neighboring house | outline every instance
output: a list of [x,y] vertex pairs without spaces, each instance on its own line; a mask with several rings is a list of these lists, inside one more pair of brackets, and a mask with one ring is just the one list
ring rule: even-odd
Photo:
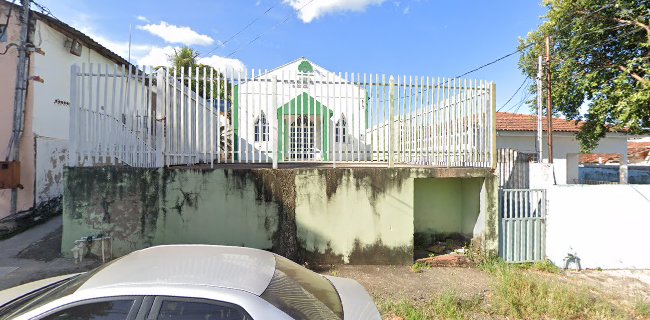
[[[578,169],[580,153],[580,145],[575,136],[580,129],[580,123],[558,118],[553,118],[553,156],[555,180],[557,184],[567,184],[578,183],[579,176]],[[497,149],[511,149],[526,153],[533,154],[537,153],[537,116],[531,115],[498,112],[496,117],[497,143]],[[599,154],[613,154],[620,155],[620,165],[627,165],[627,143],[628,135],[618,132],[610,132],[600,140],[598,145],[592,152]],[[542,142],[543,162],[548,162],[547,129],[545,117],[542,125],[544,130]]]
[[636,139],[628,141],[628,161],[630,165],[639,165],[650,166],[650,138],[646,138]]
[[[262,153],[262,157],[268,157],[266,152],[273,149],[270,128],[272,121],[278,123],[278,147],[284,160],[309,160],[322,161],[339,160],[345,158],[359,160],[359,154],[353,152],[353,145],[358,145],[363,138],[365,127],[365,114],[362,127],[359,125],[363,110],[368,110],[365,106],[367,97],[366,90],[323,68],[304,58],[300,58],[264,74],[242,83],[235,87],[235,110],[244,110],[244,114],[238,115],[234,130],[242,144],[242,157],[252,159],[255,153]],[[278,79],[288,79],[275,86],[270,85],[274,76]],[[317,86],[318,90],[313,89],[315,82],[327,80],[328,84]],[[330,159],[330,150],[339,150],[334,152],[336,159]],[[275,100],[269,99],[275,89]],[[357,121],[353,126],[351,121]],[[350,154],[344,154],[341,150]]]
[[[28,81],[25,110],[24,131],[20,140],[20,182],[23,187],[17,191],[17,211],[27,210],[51,199],[59,197],[63,190],[63,167],[66,163],[69,127],[70,66],[76,63],[117,64],[128,65],[127,61],[109,50],[81,32],[62,22],[32,10],[30,15],[29,42],[44,51],[44,55],[33,52],[29,54],[28,76],[39,76],[44,82]],[[0,109],[3,115],[0,119],[0,161],[5,161],[13,126],[14,94],[18,56],[15,47],[10,47],[6,54],[0,56]],[[0,15],[2,24],[11,10],[5,35],[0,38],[0,47],[3,51],[6,46],[19,42],[20,25],[19,20],[20,7],[4,0],[0,0]],[[1,189],[0,194],[0,219],[10,214],[11,189]]]

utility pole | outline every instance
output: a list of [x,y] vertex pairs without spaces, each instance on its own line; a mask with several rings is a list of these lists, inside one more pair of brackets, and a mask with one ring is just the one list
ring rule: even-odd
[[542,140],[543,130],[542,117],[543,119],[543,97],[542,99],[543,91],[542,85],[543,71],[543,59],[541,55],[538,58],[538,71],[536,80],[537,92],[537,162],[542,162],[543,156]]
[[[19,21],[21,26],[19,45],[17,46],[18,54],[17,72],[14,101],[14,111],[12,135],[10,148],[8,157],[12,161],[20,161],[20,144],[24,127],[24,118],[27,83],[28,49],[28,36],[29,26],[30,0],[21,0],[22,8]],[[11,192],[10,213],[12,214],[17,211],[17,188],[12,188]]]
[[550,59],[550,38],[548,35],[546,38],[546,63],[547,85],[547,124],[548,128],[547,132],[548,140],[548,146],[549,150],[548,153],[549,159],[549,163],[552,164],[553,162],[553,142],[552,138],[553,134],[552,123],[552,114],[551,87]]

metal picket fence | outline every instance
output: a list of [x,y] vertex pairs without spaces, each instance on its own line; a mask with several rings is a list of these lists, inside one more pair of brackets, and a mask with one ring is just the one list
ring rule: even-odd
[[69,166],[90,166],[108,164],[122,164],[137,167],[226,163],[269,163],[275,166],[281,162],[359,163],[391,166],[400,165],[443,167],[492,167],[495,162],[495,84],[474,80],[350,73],[333,73],[320,68],[289,70],[218,70],[210,68],[181,69],[89,64],[71,67],[70,144]]
[[546,190],[542,189],[501,189],[499,203],[500,207],[499,252],[501,258],[507,262],[529,262],[542,261],[545,257],[545,224],[547,203],[546,202]]

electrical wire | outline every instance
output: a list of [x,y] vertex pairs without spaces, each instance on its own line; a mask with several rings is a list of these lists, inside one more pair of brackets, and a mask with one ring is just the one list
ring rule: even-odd
[[[228,58],[250,45],[259,39],[264,35],[270,31],[272,31],[287,21],[293,16],[290,14],[283,20],[275,25],[269,29],[266,30],[259,34],[254,38],[244,45],[239,47],[226,56],[226,58]],[[315,0],[310,0],[309,2],[297,9],[297,11],[301,11],[302,10],[314,1]]]
[[237,36],[247,29],[251,26],[261,18],[270,12],[278,3],[275,3],[260,15],[251,21],[241,29],[235,33],[230,37],[226,40],[220,43],[220,44],[203,55],[206,56],[211,53],[220,48],[221,48],[225,47],[227,43],[234,39]]
[[524,80],[518,88],[513,94],[497,111],[498,112],[502,110],[505,106],[509,104],[509,103],[517,94],[523,87],[528,81],[530,79],[527,77],[526,76]]

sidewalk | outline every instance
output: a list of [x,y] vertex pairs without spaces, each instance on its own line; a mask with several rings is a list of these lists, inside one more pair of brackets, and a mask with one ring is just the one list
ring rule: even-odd
[[98,261],[86,258],[81,264],[74,264],[74,260],[61,257],[62,216],[57,216],[44,223],[29,229],[10,238],[0,241],[0,290],[28,282],[64,274],[83,272],[99,265]]

